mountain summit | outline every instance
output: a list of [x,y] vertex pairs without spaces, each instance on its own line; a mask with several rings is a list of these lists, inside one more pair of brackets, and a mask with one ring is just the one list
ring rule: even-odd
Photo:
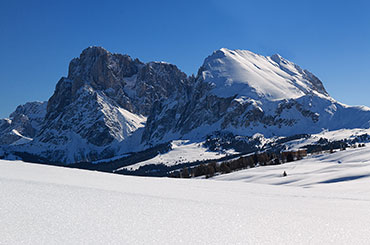
[[95,161],[151,149],[155,149],[158,145],[176,140],[190,140],[194,142],[202,142],[216,134],[223,133],[231,134],[235,136],[251,137],[257,133],[267,138],[305,134],[319,133],[324,129],[333,130],[345,128],[358,128],[369,127],[370,111],[367,107],[353,107],[342,104],[331,98],[318,78],[308,71],[278,55],[262,56],[246,50],[231,50],[223,48],[214,52],[206,58],[197,75],[189,77],[174,65],[162,62],[154,62],[144,63],[127,55],[115,54],[100,47],[89,47],[82,52],[80,56],[70,62],[68,76],[60,79],[53,94],[47,103],[31,103],[17,109],[10,118],[0,121],[0,142],[4,151],[10,154],[22,152],[44,158],[54,163],[66,164]]
[[268,57],[258,55],[246,50],[231,50],[223,48],[216,51],[204,61],[202,74],[201,75],[204,81],[213,84],[212,93],[220,97],[228,97],[236,95],[241,96],[245,96],[254,99],[258,99],[262,98],[270,100],[295,99],[308,94],[320,94],[326,96],[328,95],[320,80],[309,72],[302,69],[293,63],[286,60],[279,55],[275,55]]
[[250,136],[259,133],[267,137],[317,133],[325,129],[334,130],[344,128],[356,128],[369,127],[370,109],[366,107],[351,107],[338,102],[329,96],[322,83],[315,75],[278,55],[268,56],[263,56],[244,50],[231,50],[223,48],[214,52],[206,58],[198,73],[191,97],[183,103],[171,104],[163,100],[157,111],[148,118],[144,136],[146,140],[156,142],[168,140],[172,137],[189,138],[211,135],[216,131],[225,131],[237,135]]

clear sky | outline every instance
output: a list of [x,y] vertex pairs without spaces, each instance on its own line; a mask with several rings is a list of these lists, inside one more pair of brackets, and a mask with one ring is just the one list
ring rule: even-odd
[[171,62],[188,74],[196,73],[203,60],[215,50],[224,47],[231,49],[247,49],[259,54],[270,55],[277,53],[317,75],[323,82],[328,91],[335,99],[350,105],[362,104],[370,106],[370,1],[297,0],[293,1],[236,0],[218,1],[214,0],[160,1],[129,0],[113,1],[107,0],[93,1],[15,0],[10,1],[0,0],[0,118],[7,117],[18,105],[29,101],[46,100],[51,96],[58,80],[67,74],[69,61],[80,54],[83,49],[93,45],[102,46],[111,52],[128,54],[145,62],[154,60]]

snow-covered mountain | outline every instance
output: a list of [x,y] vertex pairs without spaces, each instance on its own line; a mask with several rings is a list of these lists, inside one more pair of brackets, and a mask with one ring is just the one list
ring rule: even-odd
[[281,136],[288,136],[305,133],[318,133],[324,129],[335,130],[343,128],[358,128],[369,127],[370,109],[366,107],[351,107],[338,102],[329,96],[320,80],[311,73],[277,55],[266,57],[247,51],[222,49],[215,52],[207,58],[198,73],[191,98],[187,101],[175,105],[171,102],[164,101],[155,108],[148,120],[144,135],[145,140],[157,142],[170,139],[174,134],[178,138],[196,137],[222,130],[234,133],[236,135],[251,136],[258,132],[266,137]]
[[141,129],[145,126],[146,119],[150,112],[152,104],[159,99],[170,99],[175,101],[185,94],[189,86],[187,76],[173,65],[161,62],[152,62],[145,64],[136,59],[131,59],[128,55],[113,54],[100,47],[91,47],[84,50],[79,57],[74,59],[70,62],[68,76],[60,79],[53,94],[47,104],[46,114],[41,128],[28,145],[18,146],[16,150],[29,152],[49,159],[54,162],[67,163],[96,160],[112,157],[119,151],[134,151],[140,148]]
[[[157,146],[176,140],[189,143],[193,150],[195,145],[207,150],[201,143],[215,135],[230,134],[236,137],[251,137],[254,141],[257,133],[265,138],[319,133],[324,129],[331,130],[361,128],[368,128],[370,120],[370,108],[347,106],[330,97],[320,80],[310,72],[283,58],[279,55],[263,56],[244,50],[229,50],[224,48],[216,51],[206,58],[197,75],[189,77],[173,65],[162,62],[154,62],[144,63],[127,55],[113,54],[100,47],[89,47],[70,63],[68,76],[60,79],[52,96],[47,103],[39,104],[37,117],[28,116],[28,124],[33,125],[30,133],[26,124],[15,123],[20,120],[13,116],[0,122],[2,148],[7,152],[25,152],[47,159],[52,162],[64,164],[95,161],[144,151],[146,161],[153,156],[146,151],[158,152]],[[135,159],[124,165],[135,163],[143,159],[135,154]],[[15,143],[18,137],[26,138],[23,144]],[[17,131],[21,136],[10,139]],[[171,145],[163,147],[171,149]]]
[[201,74],[200,74],[203,81],[212,85],[212,94],[217,96],[226,98],[236,96],[234,95],[242,96],[257,100],[263,99],[272,100],[295,99],[308,94],[314,94],[326,96],[328,95],[321,82],[311,73],[302,69],[293,63],[286,60],[277,54],[270,57],[258,55],[246,50],[230,50],[223,48],[215,52],[205,60]]

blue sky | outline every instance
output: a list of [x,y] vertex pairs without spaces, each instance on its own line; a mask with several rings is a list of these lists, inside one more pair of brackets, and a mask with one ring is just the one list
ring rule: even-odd
[[238,0],[218,1],[207,0],[197,1],[108,1],[52,1],[20,1],[0,1],[0,118],[7,117],[19,104],[36,100],[47,100],[52,94],[58,80],[67,74],[69,61],[80,54],[83,49],[92,45],[102,46],[112,52],[128,54],[145,62],[154,60],[171,62],[188,74],[196,73],[203,60],[215,50],[224,47],[231,49],[247,49],[260,54],[269,55],[277,53],[314,73],[322,80],[329,93],[337,100],[351,105],[362,104],[370,106],[370,26],[370,4],[366,1],[304,1],[245,1]]

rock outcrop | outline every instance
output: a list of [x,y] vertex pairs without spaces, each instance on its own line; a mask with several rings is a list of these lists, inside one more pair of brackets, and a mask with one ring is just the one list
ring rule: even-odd
[[[100,47],[90,47],[83,51],[79,58],[75,58],[70,62],[68,76],[61,78],[57,85],[54,93],[47,103],[47,110],[43,125],[38,134],[33,139],[28,148],[41,150],[37,153],[58,162],[68,162],[88,161],[112,157],[119,151],[134,151],[140,148],[137,143],[132,143],[140,140],[141,136],[140,129],[144,127],[149,114],[155,101],[168,99],[175,100],[187,92],[191,86],[186,75],[173,65],[161,62],[152,62],[145,64],[137,59],[133,60],[127,55],[113,54]],[[136,132],[134,139],[129,138]]]
[[32,139],[40,130],[43,123],[46,112],[46,102],[30,102],[23,105],[18,106],[14,112],[6,119],[0,119],[0,145],[5,145],[18,144],[25,143],[32,140]]

